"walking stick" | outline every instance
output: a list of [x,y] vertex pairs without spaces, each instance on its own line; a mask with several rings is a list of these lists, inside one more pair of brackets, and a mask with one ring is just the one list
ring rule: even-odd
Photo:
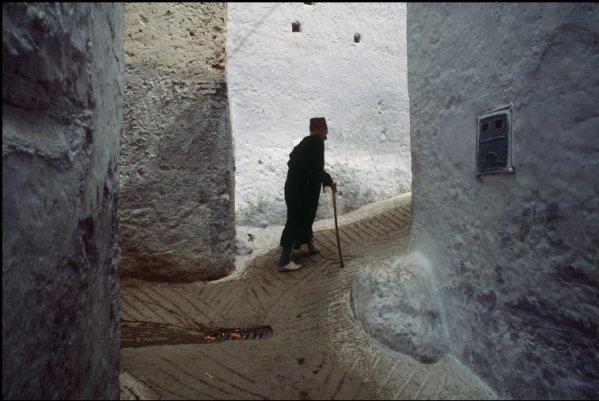
[[336,201],[336,191],[332,190],[333,207],[334,211],[334,216],[336,233],[336,237],[338,250],[341,266],[343,268],[344,266],[341,251],[339,233],[337,218]]

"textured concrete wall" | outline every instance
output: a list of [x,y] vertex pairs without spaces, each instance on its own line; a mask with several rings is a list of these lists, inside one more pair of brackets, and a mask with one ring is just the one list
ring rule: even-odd
[[432,363],[437,361],[447,353],[446,337],[441,319],[440,304],[434,287],[429,264],[417,254],[405,256],[373,260],[358,269],[352,288],[352,305],[355,315],[363,324],[364,330],[386,345],[423,363]]
[[234,236],[234,163],[225,74],[225,30],[226,8],[225,3],[126,3],[125,8],[125,110],[121,157],[121,191],[119,215],[122,241],[122,275],[173,281],[189,281],[220,278],[233,269]]
[[[330,133],[326,145],[326,169],[338,183],[337,209],[340,214],[378,200],[387,199],[410,190],[411,176],[407,84],[406,3],[314,3],[310,5],[295,3],[229,3],[227,35],[228,76],[233,134],[235,139],[237,224],[249,225],[284,224],[286,213],[283,190],[287,172],[288,155],[296,144],[309,133],[309,118],[317,116],[326,116]],[[333,213],[331,196],[322,196],[317,218],[331,217]],[[301,24],[301,33],[291,32],[294,20]],[[361,34],[359,43],[354,42],[355,33]]]
[[119,251],[116,209],[118,184],[119,135],[122,125],[122,98],[123,56],[122,42],[123,10],[121,5],[86,3],[3,3],[3,26],[2,195],[2,399],[118,399],[118,376],[120,349],[119,310]]
[[[599,394],[599,185],[597,171],[599,160],[599,10],[598,4],[408,4],[408,73],[410,94],[413,188],[413,218],[412,249],[426,254],[431,263],[446,314],[448,337],[453,351],[504,396],[520,398],[597,398]],[[475,176],[477,114],[512,102],[513,160],[515,174]]]

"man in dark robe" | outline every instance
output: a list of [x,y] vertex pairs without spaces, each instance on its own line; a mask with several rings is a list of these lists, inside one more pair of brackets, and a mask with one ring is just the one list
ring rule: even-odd
[[326,121],[324,116],[310,119],[310,136],[305,137],[292,151],[288,163],[288,172],[285,184],[285,199],[287,207],[287,221],[281,237],[280,244],[282,251],[278,265],[278,271],[290,271],[302,268],[291,260],[291,254],[293,247],[300,249],[301,245],[307,244],[310,253],[318,253],[318,248],[315,243],[312,228],[318,206],[321,185],[330,186],[336,193],[336,184],[324,169],[324,142],[327,138],[328,132]]

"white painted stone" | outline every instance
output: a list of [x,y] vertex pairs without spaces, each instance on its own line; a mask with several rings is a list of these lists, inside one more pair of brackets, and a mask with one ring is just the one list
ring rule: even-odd
[[[329,128],[329,138],[326,144],[326,169],[338,183],[338,213],[342,214],[372,202],[390,198],[404,192],[409,192],[411,179],[408,105],[406,70],[406,3],[315,3],[308,5],[301,3],[229,3],[227,33],[227,75],[235,149],[236,177],[236,217],[238,225],[284,224],[286,213],[283,190],[286,177],[288,156],[294,145],[309,133],[309,118],[319,116],[326,116]],[[332,202],[330,196],[321,196],[318,219],[332,216]],[[296,20],[301,23],[301,33],[293,33],[291,24]],[[354,33],[361,33],[360,44],[354,43]]]
[[236,235],[236,255],[241,256],[246,256],[252,253],[254,249],[253,244],[252,238],[251,234],[244,232],[240,230],[237,230]]
[[[599,386],[599,252],[599,183],[597,172],[599,157],[599,11],[597,4],[537,4],[503,3],[499,4],[408,4],[408,41],[411,137],[413,160],[412,251],[421,251],[430,260],[445,312],[452,351],[504,397],[525,398],[597,399]],[[475,176],[476,115],[512,103],[514,174]]]
[[428,262],[421,253],[370,262],[367,266],[361,266],[354,280],[352,291],[352,305],[357,318],[362,321],[366,331],[383,343],[421,362],[429,363],[439,360],[446,351],[445,332],[442,323],[438,295],[434,287]]

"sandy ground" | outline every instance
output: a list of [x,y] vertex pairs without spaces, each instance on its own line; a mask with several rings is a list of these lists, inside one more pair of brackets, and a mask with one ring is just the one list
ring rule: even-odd
[[[255,231],[267,233],[256,242],[256,252],[237,279],[181,284],[126,280],[122,282],[121,313],[121,399],[456,399],[494,399],[496,394],[449,353],[434,363],[421,363],[382,344],[369,335],[355,316],[351,303],[352,284],[358,271],[375,258],[394,256],[407,250],[411,221],[410,196],[405,196],[365,208],[343,217],[343,228],[340,232],[345,268],[339,265],[335,234],[331,221],[318,222],[316,228],[321,251],[315,255],[303,254],[300,258],[303,269],[282,274],[276,270],[278,230],[274,228]],[[214,331],[238,329],[247,332],[268,326],[270,332],[265,335],[205,342]]]
[[[251,235],[247,238],[254,238],[250,242],[253,252],[247,255],[237,255],[235,262],[235,271],[228,276],[214,282],[217,283],[224,282],[241,278],[244,274],[249,264],[257,258],[274,249],[278,249],[280,238],[284,225],[274,225],[263,228],[248,226],[237,226],[236,228],[238,235]],[[338,225],[341,226],[353,223],[384,212],[394,208],[403,203],[411,201],[411,193],[406,193],[383,201],[377,202],[363,206],[356,210],[346,214],[338,216]],[[335,228],[333,218],[316,221],[313,226],[314,232],[331,229]],[[330,195],[330,189],[327,189],[326,195]]]

